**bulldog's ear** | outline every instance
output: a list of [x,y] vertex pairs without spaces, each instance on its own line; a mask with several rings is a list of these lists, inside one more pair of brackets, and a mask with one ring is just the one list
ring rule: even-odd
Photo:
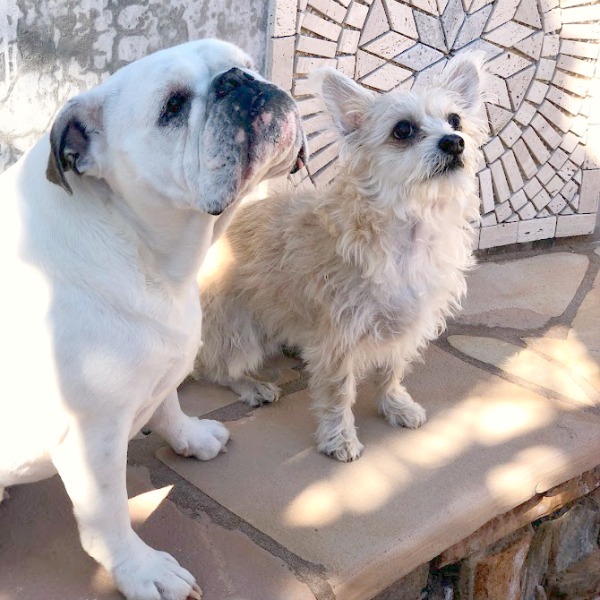
[[311,80],[326,104],[327,109],[339,131],[344,135],[351,133],[361,126],[368,110],[374,100],[374,94],[364,88],[337,70],[330,68],[320,68],[311,75]]
[[49,181],[62,187],[71,195],[73,190],[64,175],[67,171],[72,170],[79,175],[87,174],[96,170],[96,160],[94,148],[101,133],[102,113],[102,105],[94,98],[78,96],[67,103],[61,110],[54,121],[50,134],[50,153],[46,172],[46,176]]

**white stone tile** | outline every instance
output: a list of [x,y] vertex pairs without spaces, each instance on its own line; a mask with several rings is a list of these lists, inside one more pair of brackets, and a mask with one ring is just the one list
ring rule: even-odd
[[493,6],[490,4],[478,11],[472,14],[467,15],[453,45],[455,49],[461,48],[472,41],[477,39],[481,36],[482,32],[492,10]]
[[316,135],[312,137],[309,141],[309,148],[311,153],[311,157],[322,149],[336,140],[338,136],[333,129],[324,129]]
[[302,24],[303,28],[332,41],[338,41],[342,30],[341,26],[329,20],[327,20],[313,13],[305,12]]
[[548,217],[546,218],[525,220],[518,223],[518,230],[517,241],[521,243],[551,238],[554,237],[556,226],[557,217]]
[[311,95],[315,93],[314,86],[314,82],[312,82],[307,78],[300,77],[296,77],[293,81],[292,89],[292,93],[295,98],[301,97],[305,95]]
[[354,0],[349,8],[344,22],[349,25],[358,29],[362,29],[368,13],[369,7],[365,5],[359,3]]
[[559,0],[540,0],[540,4],[541,10],[544,13],[548,12],[559,6]]
[[444,56],[441,52],[421,43],[415,45],[395,58],[395,61],[399,63],[399,64],[415,71],[420,71],[425,68],[441,59]]
[[581,138],[584,138],[588,130],[589,121],[584,115],[580,114],[574,118],[571,124],[570,130],[577,136]]
[[361,33],[360,40],[360,44],[363,45],[378,37],[390,29],[387,17],[382,0],[375,0],[371,8]]
[[577,170],[577,166],[570,161],[567,161],[563,166],[558,172],[558,176],[559,175],[566,181],[572,178]]
[[295,72],[298,74],[309,74],[321,67],[329,67],[336,68],[336,59],[316,58],[301,56],[297,56],[295,63]]
[[564,184],[563,180],[556,175],[545,185],[545,187],[550,196],[555,196],[562,188]]
[[544,37],[542,32],[536,32],[513,46],[535,60],[539,59],[542,51],[543,37]]
[[545,163],[550,158],[550,154],[543,143],[532,128],[533,127],[527,127],[522,134],[522,138],[537,161],[541,164]]
[[538,6],[535,0],[521,0],[518,8],[515,14],[515,20],[535,28],[541,28],[541,23]]
[[547,82],[551,80],[556,66],[556,61],[553,59],[547,58],[543,58],[538,62],[538,66],[536,74],[536,79]]
[[532,65],[531,61],[511,51],[505,51],[503,54],[491,60],[487,63],[487,67],[491,73],[507,78],[524,69]]
[[544,185],[554,176],[555,170],[546,162],[539,170],[536,175],[536,178]]
[[546,33],[551,33],[560,30],[562,25],[561,18],[561,8],[557,8],[553,10],[543,14],[542,18],[543,20],[543,28]]
[[[346,9],[338,3],[331,0],[309,0],[309,4],[324,15],[339,23],[343,21],[346,14]],[[362,27],[362,21],[358,27],[358,28]],[[368,11],[368,7],[365,7]],[[365,15],[366,17],[366,10]]]
[[497,224],[497,221],[496,216],[494,212],[492,212],[488,214],[484,214],[481,219],[481,226],[484,227],[488,227]]
[[569,203],[576,213],[579,210],[580,198],[579,194],[578,196],[577,194]]
[[418,73],[415,79],[414,89],[421,89],[429,87],[433,85],[437,82],[448,60],[444,58],[436,63]]
[[359,49],[356,55],[356,67],[355,78],[359,79],[374,71],[386,63],[385,59],[375,56],[374,55]]
[[439,18],[434,18],[419,12],[415,12],[414,15],[419,36],[420,41],[426,44],[444,52],[446,51],[446,45],[441,23]]
[[330,145],[322,149],[318,152],[314,154],[311,154],[309,165],[309,169],[311,173],[315,173],[337,158],[339,155],[339,143],[335,142]]
[[575,150],[571,154],[570,160],[576,165],[581,166],[585,159],[585,146],[581,145],[578,145]]
[[513,117],[513,113],[505,109],[499,107],[493,104],[486,104],[489,122],[493,134],[498,134],[503,128]]
[[542,56],[547,57],[554,57],[558,54],[559,48],[559,36],[555,34],[551,35],[546,34],[543,39],[542,52]]
[[562,39],[560,45],[561,54],[563,54],[585,58],[597,59],[599,52],[599,45],[595,43],[578,40],[570,40]]
[[570,154],[574,151],[578,144],[579,144],[580,140],[577,136],[570,132],[567,132],[564,137],[560,147],[568,154]]
[[442,26],[445,33],[446,42],[448,47],[452,49],[458,33],[465,18],[462,0],[448,0],[448,2],[441,17]]
[[495,210],[496,217],[498,222],[503,222],[510,218],[513,213],[512,208],[509,203],[510,202],[506,201],[496,205]]
[[303,99],[297,101],[299,111],[302,117],[306,117],[322,111],[325,108],[321,99],[315,96]]
[[523,172],[527,178],[531,178],[537,171],[537,166],[532,158],[530,153],[525,144],[522,140],[519,140],[513,145],[512,149],[519,164]]
[[342,56],[337,58],[337,67],[339,71],[343,73],[349,77],[354,78],[356,58],[355,54],[349,56]]
[[[524,184],[522,177],[513,152],[509,150],[502,155],[501,159],[508,182],[513,193],[516,192],[522,188]],[[561,186],[562,188],[562,181]]]
[[544,188],[532,199],[533,206],[534,205],[538,211],[542,210],[550,201],[551,199],[550,195],[549,195]]
[[539,81],[534,81],[529,90],[527,97],[528,100],[536,104],[540,104],[545,98],[549,88],[549,86]]
[[554,149],[558,147],[562,141],[562,137],[539,113],[531,120],[531,125],[545,142],[549,146]]
[[584,60],[563,54],[560,54],[558,61],[557,66],[562,69],[591,79],[594,75],[594,63]]
[[510,21],[485,34],[482,36],[489,41],[502,46],[506,48],[510,48],[533,33],[534,30],[518,23]]
[[568,201],[572,200],[578,192],[579,187],[576,182],[572,181],[567,182],[561,190],[561,195]]
[[324,187],[333,181],[339,172],[340,168],[339,161],[335,161],[330,163],[325,167],[320,170],[312,176],[315,184],[320,188]]
[[596,214],[578,214],[580,215],[564,216],[559,216],[555,233],[555,237],[565,237],[579,235],[587,235],[593,233],[596,225]]
[[344,54],[355,54],[357,50],[360,36],[360,32],[356,30],[347,29],[343,29],[341,33],[338,45],[338,49],[339,53]]
[[600,194],[600,169],[593,170],[584,170],[581,188],[579,210],[583,213],[590,213],[598,211],[598,206]]
[[566,24],[561,27],[561,38],[566,39],[581,40],[579,39],[594,40],[600,40],[600,23],[588,23],[584,24]]
[[508,109],[512,108],[508,91],[507,85],[504,79],[500,77],[492,75],[488,75],[486,83],[487,83],[487,91],[495,98],[494,103],[504,108]]
[[434,15],[438,15],[437,3],[433,0],[412,0],[412,4],[416,7],[424,11]]
[[540,182],[535,178],[533,178],[525,185],[523,189],[527,196],[530,200],[538,194],[542,190],[542,186]]
[[514,16],[520,0],[497,0],[494,4],[494,9],[490,19],[485,29],[486,32],[489,32],[511,20]]
[[492,4],[494,0],[472,0],[471,3],[470,0],[466,0],[466,4],[470,3],[470,6],[466,9],[469,14],[474,14],[482,8]]
[[559,128],[564,133],[570,129],[571,123],[571,119],[549,101],[545,100],[539,108],[539,112],[546,117],[546,119]]
[[582,103],[582,98],[574,96],[563,91],[551,84],[547,96],[548,99],[558,106],[572,115],[576,115],[579,113]]
[[488,227],[482,227],[480,235],[479,248],[483,249],[512,244],[517,242],[518,230],[518,223],[509,223]]
[[515,114],[515,120],[525,126],[529,124],[531,120],[536,113],[536,108],[531,104],[527,102],[523,102],[518,110]]
[[380,91],[389,91],[411,76],[411,72],[391,63],[387,63],[381,68],[362,79],[361,82]]
[[337,44],[331,41],[313,37],[302,35],[300,35],[296,43],[296,51],[328,58],[334,58],[336,54]]
[[291,37],[271,39],[269,43],[270,66],[270,70],[267,74],[271,81],[286,91],[292,90],[292,83],[294,68],[294,52],[295,40],[293,36]]
[[589,90],[589,80],[574,76],[560,70],[557,70],[552,81],[553,84],[574,94],[581,96],[585,96]]
[[527,204],[528,200],[523,190],[521,189],[516,193],[512,195],[510,199],[510,203],[514,210],[517,211]]
[[296,0],[278,0],[274,5],[270,17],[271,37],[284,37],[294,35],[296,30],[297,6]]
[[391,59],[416,44],[416,41],[393,31],[389,31],[375,40],[365,45],[364,49],[376,55],[387,59]]
[[536,68],[533,64],[531,66],[518,73],[515,74],[508,78],[506,82],[513,109],[516,110],[520,107],[523,99],[535,74]]
[[546,218],[547,217],[551,216],[551,212],[546,208],[544,208],[537,214],[535,218],[538,219]]
[[501,156],[504,151],[504,148],[501,142],[498,138],[494,138],[489,142],[483,146],[483,149],[487,162],[490,163],[494,161]]
[[522,220],[534,219],[536,215],[536,210],[532,203],[528,203],[522,208],[518,212],[518,213]]
[[563,209],[567,206],[567,201],[559,194],[552,198],[552,199],[547,206],[548,211],[552,214],[556,215],[560,214]]
[[391,29],[403,35],[416,39],[418,39],[416,24],[412,9],[407,5],[396,0],[384,0],[384,3],[387,9]]
[[574,214],[574,210],[568,205],[562,210],[561,215],[570,215]]
[[507,147],[512,147],[516,141],[520,138],[521,132],[520,128],[513,122],[510,122],[504,129],[504,130],[500,132],[499,136]]
[[482,203],[483,211],[485,213],[490,213],[494,210],[495,204],[491,173],[488,167],[479,172],[480,195]]
[[318,113],[303,119],[303,130],[307,136],[313,133],[325,130],[331,126],[331,118],[325,113]]
[[[489,165],[492,175],[492,179],[496,198],[499,203],[503,203],[510,198],[510,192],[504,170],[500,161],[495,161]],[[498,207],[496,207],[496,212],[498,215]],[[499,218],[499,222],[503,219]]]

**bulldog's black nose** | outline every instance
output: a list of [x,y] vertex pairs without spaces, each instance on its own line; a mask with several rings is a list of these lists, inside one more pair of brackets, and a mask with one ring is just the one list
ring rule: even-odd
[[438,147],[444,152],[453,156],[457,156],[461,154],[464,150],[464,141],[462,137],[458,135],[452,134],[450,135],[446,135],[441,138],[438,143]]
[[255,78],[238,68],[233,68],[218,76],[213,82],[215,93],[219,98],[223,98],[233,91],[255,80]]

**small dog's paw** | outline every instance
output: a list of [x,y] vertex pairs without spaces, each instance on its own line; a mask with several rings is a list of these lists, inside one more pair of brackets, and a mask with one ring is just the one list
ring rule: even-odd
[[221,452],[226,450],[225,446],[230,436],[229,432],[226,427],[217,421],[205,419],[201,420],[189,417],[186,421],[185,426],[182,430],[179,436],[178,443],[172,446],[174,451],[183,456],[188,457],[194,457],[200,460],[209,460],[215,457]]
[[268,382],[254,381],[250,381],[244,382],[240,395],[240,399],[245,403],[252,407],[257,407],[266,404],[274,402],[278,400],[281,392],[280,388],[273,384]]
[[318,451],[341,462],[350,462],[359,459],[364,449],[364,445],[360,442],[356,436],[349,438],[341,437],[328,440],[318,444]]
[[112,571],[112,575],[119,589],[128,600],[186,600],[190,598],[200,600],[202,593],[193,576],[185,569],[168,553],[157,551],[144,545],[137,552],[128,554],[126,559],[118,564]]
[[389,403],[381,410],[385,418],[393,427],[404,427],[416,429],[423,425],[426,421],[426,411],[421,405],[414,401],[406,393],[407,398],[403,398],[402,402],[397,402]]

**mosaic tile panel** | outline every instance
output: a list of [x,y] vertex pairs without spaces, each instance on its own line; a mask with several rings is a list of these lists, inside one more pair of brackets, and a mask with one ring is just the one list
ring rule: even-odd
[[[336,140],[325,128],[327,121],[306,80],[310,72],[320,66],[334,66],[369,89],[384,92],[398,87],[408,89],[429,82],[441,71],[450,56],[468,50],[484,50],[489,62],[490,90],[495,100],[486,104],[491,140],[483,147],[486,164],[479,173],[482,225],[478,247],[483,248],[552,237],[586,234],[593,231],[598,207],[600,144],[599,80],[600,4],[578,0],[318,0],[276,0],[276,12],[287,15],[286,27],[275,21],[272,31],[272,77],[289,88],[300,104],[306,124],[312,158],[307,168],[290,179],[293,186],[320,186],[328,184],[338,172]],[[293,55],[282,61],[276,47],[284,41],[295,46]]]

